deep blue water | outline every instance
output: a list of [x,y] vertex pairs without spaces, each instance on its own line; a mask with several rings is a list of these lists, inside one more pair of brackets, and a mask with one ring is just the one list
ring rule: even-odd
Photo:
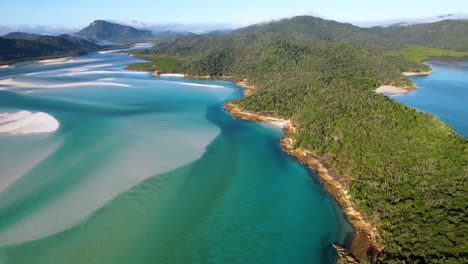
[[411,80],[421,87],[410,92],[406,95],[392,97],[397,101],[422,111],[430,113],[434,115],[453,127],[456,132],[465,137],[468,137],[468,59],[439,58],[426,61],[433,70],[433,74],[426,76],[411,77]]

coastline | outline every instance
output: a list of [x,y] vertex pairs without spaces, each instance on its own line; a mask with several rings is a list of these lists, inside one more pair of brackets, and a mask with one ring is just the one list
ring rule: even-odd
[[[231,101],[225,103],[224,106],[229,113],[235,118],[255,122],[268,122],[273,125],[281,127],[285,134],[280,141],[281,148],[288,154],[296,158],[302,164],[319,177],[325,189],[337,202],[346,218],[353,227],[355,232],[351,244],[350,248],[344,248],[342,245],[332,244],[338,255],[337,263],[359,263],[359,259],[367,259],[369,248],[376,254],[381,251],[382,246],[379,242],[380,238],[374,225],[367,220],[351,200],[352,198],[348,193],[346,186],[348,179],[340,176],[333,170],[331,165],[323,158],[318,156],[307,150],[294,147],[295,140],[294,135],[297,130],[296,126],[289,120],[270,116],[266,113],[261,113],[246,111]],[[166,75],[183,78],[202,80],[222,80],[229,81],[242,88],[244,97],[251,95],[254,91],[256,87],[248,83],[248,79],[244,79],[240,80],[230,76],[223,76],[215,77],[207,75],[201,76],[187,74],[167,73],[162,73],[152,74],[152,78]]]
[[[355,233],[349,249],[345,249],[340,245],[335,244],[332,246],[336,249],[339,256],[339,263],[359,263],[358,260],[366,258],[368,254],[368,249],[373,248],[377,253],[383,248],[379,242],[380,238],[374,225],[365,218],[352,201],[352,197],[348,193],[346,186],[348,179],[340,176],[333,170],[331,165],[323,158],[318,156],[307,150],[294,147],[295,140],[294,135],[297,130],[296,126],[289,120],[269,116],[266,114],[252,112],[244,110],[232,102],[226,102],[225,107],[230,114],[235,118],[256,122],[262,121],[271,123],[278,122],[284,122],[282,128],[285,134],[280,141],[280,145],[285,152],[294,157],[302,164],[307,166],[314,174],[318,175],[325,189],[338,203],[347,219],[354,229]],[[247,80],[242,82],[236,82],[236,85],[249,90],[244,90],[244,95],[248,97],[247,93],[252,94],[252,86],[247,84]]]
[[[409,86],[399,87],[394,85],[388,84],[390,85],[382,85],[376,88],[375,91],[376,93],[385,94],[398,95],[402,95],[407,93],[415,89],[419,88],[419,86],[413,83],[413,85]],[[416,72],[402,72],[402,75],[406,77],[422,76],[426,76],[432,74],[432,70],[428,70],[430,71]]]
[[[274,125],[281,127],[285,134],[280,141],[281,148],[287,153],[295,158],[302,164],[307,166],[309,170],[318,175],[325,189],[337,202],[348,221],[353,227],[355,232],[349,248],[344,248],[342,245],[332,244],[338,255],[337,263],[359,263],[359,260],[366,259],[375,259],[384,247],[375,224],[366,219],[353,201],[348,192],[347,184],[350,180],[346,177],[338,175],[324,157],[319,156],[306,149],[296,148],[294,135],[298,129],[291,120],[288,120],[271,116],[267,113],[260,113],[247,111],[232,102],[226,102],[224,105],[227,111],[235,118],[241,119],[254,122],[268,122]],[[203,80],[222,80],[229,81],[242,88],[244,96],[248,96],[252,94],[256,88],[245,79],[240,80],[230,76],[200,76],[185,74],[181,74],[165,73],[169,76],[176,76],[181,78],[185,78]],[[382,93],[404,94],[420,86],[413,83],[412,85],[403,87],[398,87],[394,85],[384,85],[377,88],[374,92]],[[406,77],[432,74],[432,70],[424,72],[404,72],[401,74]],[[151,76],[163,76],[159,71],[157,74]]]

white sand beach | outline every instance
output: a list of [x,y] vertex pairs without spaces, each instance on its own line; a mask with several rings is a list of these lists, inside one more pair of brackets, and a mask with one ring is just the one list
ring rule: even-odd
[[173,77],[184,78],[185,76],[184,74],[172,73],[168,73],[164,74],[160,74],[161,77]]
[[106,54],[113,53],[118,51],[120,50],[109,50],[105,51],[100,51],[97,53],[102,54]]
[[283,128],[290,123],[288,120],[285,120],[281,121],[271,121],[269,122],[275,126],[282,128]]
[[62,88],[82,86],[107,86],[126,87],[130,87],[130,85],[124,84],[119,83],[107,82],[89,81],[91,82],[80,82],[72,83],[58,84],[47,87],[50,88]]
[[12,65],[0,65],[0,69],[10,69],[15,67]]
[[16,112],[6,112],[0,113],[0,133],[7,133],[11,135],[16,135],[40,133],[50,133],[56,131],[59,127],[59,122],[53,117],[47,114],[42,112],[38,112],[34,113],[27,111],[20,111]]
[[190,86],[200,87],[215,88],[225,88],[224,86],[216,85],[203,84],[195,83],[176,82],[174,82],[181,85]]
[[407,77],[416,76],[420,76],[429,75],[433,73],[432,71],[425,71],[423,72],[403,72],[402,74]]
[[378,87],[375,91],[376,93],[380,93],[397,94],[403,94],[409,92],[408,90],[394,86],[386,85],[385,85]]

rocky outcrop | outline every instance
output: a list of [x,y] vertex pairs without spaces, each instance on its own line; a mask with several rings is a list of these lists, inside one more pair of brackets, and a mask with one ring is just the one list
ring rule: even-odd
[[157,70],[154,70],[151,75],[151,77],[160,77],[161,75],[161,71]]

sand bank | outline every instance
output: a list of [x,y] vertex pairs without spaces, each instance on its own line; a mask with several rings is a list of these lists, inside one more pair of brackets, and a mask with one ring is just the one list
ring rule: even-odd
[[9,78],[8,79],[0,80],[0,85],[21,88],[61,88],[89,86],[107,86],[126,87],[130,87],[130,85],[112,82],[95,81],[68,83],[70,82],[58,84],[56,83],[42,83],[26,82],[15,80],[17,79]]
[[43,85],[39,83],[35,83],[25,82],[19,81],[13,78],[10,78],[6,79],[0,80],[0,85],[3,86],[10,86],[14,87],[27,88],[36,87],[41,85]]
[[34,113],[27,111],[20,111],[18,112],[6,112],[0,113],[0,133],[6,133],[12,135],[30,134],[41,133],[50,133],[56,131],[59,127],[59,122],[53,117],[45,113],[41,112]]
[[72,57],[63,57],[65,58],[51,59],[36,61],[39,63],[43,65],[60,65],[76,63],[90,62],[97,61],[96,59],[75,58]]
[[107,51],[100,51],[97,53],[102,54],[107,54],[117,52],[121,50],[109,50]]
[[160,74],[161,77],[175,77],[182,78],[186,76],[184,74],[172,73],[166,73],[164,74]]
[[15,67],[12,65],[0,65],[0,69],[10,69]]

